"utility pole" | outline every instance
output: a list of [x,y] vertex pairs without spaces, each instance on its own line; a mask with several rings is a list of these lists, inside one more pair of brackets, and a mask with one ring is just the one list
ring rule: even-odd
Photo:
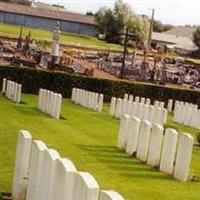
[[123,79],[124,73],[125,64],[126,58],[127,49],[128,43],[129,31],[128,27],[127,27],[125,35],[124,44],[124,49],[122,62],[121,75],[120,73],[121,79]]
[[148,49],[149,51],[151,47],[152,35],[153,29],[154,17],[155,13],[155,9],[152,9],[152,16],[149,30],[148,44]]

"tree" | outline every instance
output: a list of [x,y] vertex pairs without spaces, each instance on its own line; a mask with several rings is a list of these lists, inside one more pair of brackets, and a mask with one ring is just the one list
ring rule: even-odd
[[137,40],[142,40],[145,38],[142,36],[146,35],[142,32],[147,29],[143,29],[146,23],[142,23],[137,15],[135,14],[130,5],[125,3],[121,0],[117,0],[116,2],[113,10],[104,7],[102,8],[96,13],[95,18],[98,25],[99,31],[101,34],[105,34],[106,41],[111,42],[119,43],[121,39],[121,34],[122,34],[127,30],[131,33],[135,34]]
[[92,11],[88,11],[87,13],[86,11],[86,15],[90,16],[94,16],[95,15]]
[[198,26],[194,32],[193,35],[193,40],[196,45],[199,49],[200,51],[200,26]]
[[155,20],[154,19],[153,26],[153,31],[156,32],[164,32],[169,30],[173,28],[173,26],[168,24],[164,24],[159,21]]

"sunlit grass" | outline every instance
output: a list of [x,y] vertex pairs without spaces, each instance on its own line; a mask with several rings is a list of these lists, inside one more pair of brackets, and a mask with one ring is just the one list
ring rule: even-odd
[[[17,105],[0,96],[0,191],[11,191],[12,179],[12,175],[14,164],[17,133],[19,129],[25,129],[29,130],[35,139],[43,140],[49,147],[57,149],[62,157],[66,157],[72,160],[79,170],[90,172],[96,178],[102,189],[113,189],[119,192],[128,200],[199,200],[200,194],[200,182],[181,183],[135,159],[134,157],[130,157],[123,152],[120,152],[116,147],[119,125],[119,121],[109,116],[108,111],[108,105],[105,105],[103,113],[97,113],[74,104],[68,100],[64,99],[62,107],[62,116],[64,120],[55,120],[42,113],[36,108],[37,102],[37,97],[32,95],[23,95],[23,104]],[[191,174],[200,177],[200,148],[195,146],[194,150],[191,170]],[[193,135],[197,134],[197,130],[179,125],[172,122],[172,118],[170,116],[168,125],[178,128],[181,132],[188,132]]]

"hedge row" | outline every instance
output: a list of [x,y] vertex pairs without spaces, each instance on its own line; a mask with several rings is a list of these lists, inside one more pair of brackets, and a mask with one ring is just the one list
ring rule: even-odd
[[91,78],[86,77],[78,75],[59,72],[50,72],[39,70],[27,68],[9,67],[0,67],[0,84],[2,84],[2,78],[8,78],[22,84],[24,93],[38,94],[39,88],[43,88],[51,90],[60,93],[65,97],[69,98],[73,87],[83,88],[89,90],[96,92],[103,93],[105,96],[106,101],[109,101],[112,96],[121,97],[126,93],[132,94],[135,96],[141,96],[150,98],[153,100],[159,100],[166,101],[169,99],[175,99],[195,103],[200,105],[200,92],[189,90],[184,90],[154,85],[145,84],[128,82],[124,81],[114,81],[101,79]]

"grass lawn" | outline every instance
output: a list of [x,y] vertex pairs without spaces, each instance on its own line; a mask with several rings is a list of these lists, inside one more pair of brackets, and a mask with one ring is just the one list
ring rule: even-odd
[[[108,113],[108,106],[104,106],[104,112],[100,114],[73,104],[68,100],[63,100],[62,111],[63,120],[55,120],[42,113],[36,108],[37,102],[37,97],[30,95],[23,95],[23,99],[24,103],[19,105],[12,103],[0,95],[0,191],[11,192],[12,174],[14,163],[17,132],[21,129],[26,129],[30,131],[35,139],[43,140],[49,147],[57,149],[62,156],[71,159],[75,164],[79,170],[90,172],[96,178],[102,189],[113,189],[119,192],[124,196],[126,200],[200,200],[200,182],[196,182],[182,183],[175,180],[166,175],[155,170],[143,163],[117,150],[116,145],[119,125],[119,121],[110,117]],[[194,150],[191,170],[191,174],[200,177],[200,148],[195,147]],[[178,128],[183,132],[189,132],[192,134],[196,134],[198,130],[181,126],[173,123],[170,115],[168,125]]]
[[[94,37],[82,35],[78,35],[70,33],[65,33],[63,32],[60,39],[62,43],[68,44],[75,45],[79,43],[83,46],[90,47],[98,48],[102,49],[111,49],[120,50],[122,47],[120,45],[105,43],[107,42],[98,39]],[[31,29],[32,38],[38,40],[44,40],[51,41],[53,36],[52,35],[52,31],[48,31],[44,29],[40,29],[34,28],[24,27],[23,30],[23,36],[25,37]],[[14,37],[18,37],[20,30],[20,26],[7,24],[0,23],[0,35]]]

